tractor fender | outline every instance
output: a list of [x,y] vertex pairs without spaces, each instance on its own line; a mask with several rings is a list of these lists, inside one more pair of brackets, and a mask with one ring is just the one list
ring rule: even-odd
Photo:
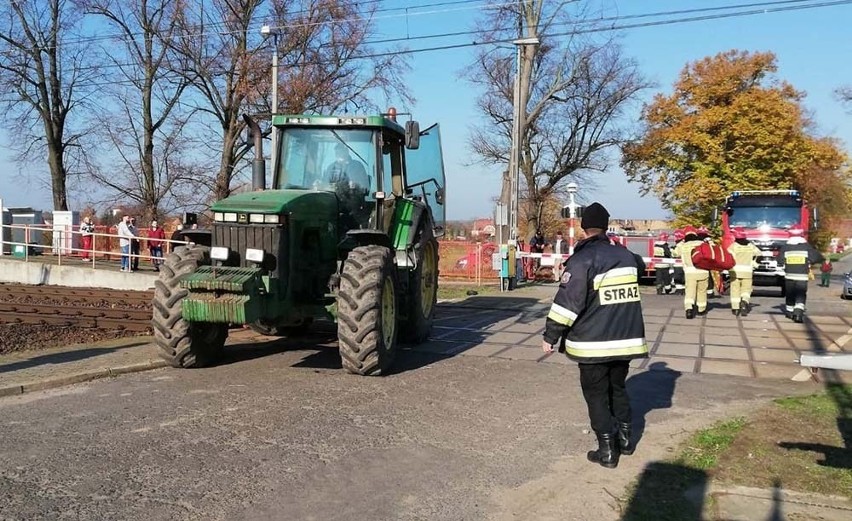
[[345,242],[354,242],[353,248],[354,250],[354,246],[362,246],[375,245],[387,247],[392,249],[393,247],[390,237],[385,233],[379,230],[363,229],[359,229],[355,230],[351,230],[346,233],[346,238]]

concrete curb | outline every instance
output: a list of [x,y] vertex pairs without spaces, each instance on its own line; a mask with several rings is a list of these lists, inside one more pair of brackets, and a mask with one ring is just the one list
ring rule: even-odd
[[68,375],[29,382],[0,388],[0,397],[19,395],[28,392],[38,391],[91,381],[97,379],[162,368],[168,365],[164,360],[152,360],[145,362],[94,370]]

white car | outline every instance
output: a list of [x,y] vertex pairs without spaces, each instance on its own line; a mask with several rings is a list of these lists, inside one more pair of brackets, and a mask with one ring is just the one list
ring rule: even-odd
[[844,279],[843,284],[841,298],[846,299],[852,299],[852,272],[844,274]]

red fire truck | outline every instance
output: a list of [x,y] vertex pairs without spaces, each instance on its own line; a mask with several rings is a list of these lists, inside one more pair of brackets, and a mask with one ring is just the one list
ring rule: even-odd
[[758,259],[758,266],[754,272],[754,285],[779,285],[783,289],[784,270],[778,267],[777,257],[780,248],[786,243],[790,236],[789,229],[798,224],[806,233],[815,229],[817,222],[816,209],[810,210],[798,190],[762,190],[760,191],[736,191],[727,197],[721,216],[722,244],[726,248],[734,242],[732,229],[739,227],[745,229],[746,237],[764,252],[764,256]]

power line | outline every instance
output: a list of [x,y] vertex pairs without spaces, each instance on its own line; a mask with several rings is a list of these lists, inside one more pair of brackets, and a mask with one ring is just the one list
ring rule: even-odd
[[[675,15],[690,14],[756,7],[767,8],[792,4],[804,4],[801,8],[822,5],[820,4],[807,4],[818,0],[769,0],[769,1],[680,10],[674,10],[596,18],[580,19],[552,24],[549,28],[595,24],[605,22],[647,18],[654,18]],[[364,40],[363,45],[373,45],[448,38],[474,35],[499,33],[516,29],[514,27],[491,29],[481,29],[374,40]],[[384,56],[386,52],[402,54],[459,48],[454,46],[439,46],[434,48],[394,51],[385,51],[381,53],[360,56],[360,58]],[[476,3],[481,4],[484,0],[452,0],[414,6],[418,8]],[[76,70],[100,70],[135,66],[135,62],[80,67]],[[483,45],[490,43],[508,43],[503,40],[491,40],[482,42],[470,42],[462,45],[467,46]],[[599,32],[595,30],[588,31],[576,30],[569,33],[558,33],[554,36],[561,36],[567,34],[582,34],[588,32]],[[383,11],[395,11],[411,9],[411,7],[384,8]],[[482,4],[497,7],[514,4],[514,2],[501,2],[497,4]],[[178,35],[170,38],[184,38],[192,35]],[[306,62],[305,65],[321,64],[324,62]],[[642,25],[621,26],[629,28],[644,26]],[[604,30],[610,31],[617,29],[610,27]],[[664,23],[678,23],[677,19],[672,22],[667,21]],[[759,12],[769,12],[766,8]],[[741,16],[740,12],[732,15]],[[373,3],[383,0],[372,0]],[[127,79],[128,84],[133,82]]]
[[[428,15],[484,8],[495,8],[505,4],[492,4],[487,0],[448,0],[405,7],[389,7],[371,11],[369,17],[359,16],[351,18],[334,19],[308,23],[304,22],[269,26],[273,29],[292,29],[316,26],[341,24],[351,22],[369,22],[375,19],[372,15],[385,12],[402,12],[398,14],[378,17],[378,19]],[[120,40],[127,41],[127,36],[131,38],[145,36],[144,32],[117,33],[87,36],[69,40],[63,40],[58,43],[57,47],[69,44],[76,44],[87,43],[105,40]],[[167,39],[174,40],[205,37],[212,34],[218,36],[242,33],[242,29],[226,31],[215,31],[211,32],[207,30],[172,35]],[[202,23],[196,28],[228,26],[228,21]],[[245,31],[252,32],[258,32],[264,23],[258,22],[249,24]],[[419,11],[419,9],[463,5],[467,4],[480,4],[429,11]],[[366,0],[358,3],[359,7],[366,5],[377,5],[386,0]],[[310,13],[310,9],[288,13],[293,16]],[[52,49],[52,45],[43,49]]]
[[[761,6],[765,8],[729,13],[720,13],[709,15],[677,18],[640,23],[618,25],[614,24],[604,27],[597,27],[560,32],[546,33],[538,35],[542,38],[548,38],[607,32],[632,29],[739,17],[840,6],[852,4],[852,0],[823,1],[804,5],[784,5],[794,3],[801,3],[801,0],[777,0],[772,2],[741,4],[748,6]],[[488,45],[511,43],[513,38],[494,38],[481,41],[474,41],[437,46],[368,53],[352,56],[350,60],[370,59],[400,55],[406,55],[478,47]],[[131,85],[142,80],[119,80],[78,84],[76,88],[88,88],[115,85]],[[641,17],[660,16],[656,12],[618,17],[611,17],[611,19],[633,19]],[[301,66],[320,65],[333,63],[329,61],[302,62]],[[682,13],[701,12],[719,8],[698,8],[694,10],[677,11]],[[427,35],[422,37],[412,37],[411,40],[437,37],[442,35]],[[729,6],[729,8],[738,8],[741,6]],[[111,66],[123,66],[120,64],[115,64]],[[583,21],[588,24],[593,21]],[[455,33],[445,33],[450,36]],[[476,34],[475,31],[467,34]],[[128,66],[132,64],[122,64]]]

